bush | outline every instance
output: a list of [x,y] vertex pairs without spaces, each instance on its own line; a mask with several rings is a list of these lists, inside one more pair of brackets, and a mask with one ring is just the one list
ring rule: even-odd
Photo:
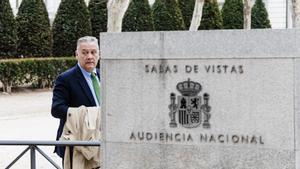
[[186,25],[186,29],[188,30],[190,26],[193,15],[194,8],[195,4],[195,0],[178,0],[179,7],[181,11],[184,21],[185,25]]
[[154,29],[153,17],[152,13],[148,0],[132,0],[130,3],[128,8],[124,16],[123,21],[122,27],[122,31],[153,31]]
[[1,58],[11,58],[16,56],[16,46],[17,36],[16,29],[16,25],[13,13],[10,5],[9,0],[1,0],[0,3],[0,54]]
[[58,74],[68,69],[76,64],[77,60],[73,57],[65,57],[63,58],[38,58],[16,59],[9,59],[0,61],[0,80],[3,84],[3,91],[6,92],[11,93],[11,88],[14,87],[25,84],[31,84],[35,87],[40,88],[52,87],[54,81]]
[[243,0],[225,0],[225,1],[224,5],[222,9],[223,27],[225,29],[243,29]]
[[17,24],[17,31],[18,39],[17,48],[17,52],[19,56],[33,57],[37,56],[42,57],[51,56],[51,38],[50,23],[47,11],[44,4],[43,0],[23,0],[19,8],[16,20]]
[[251,16],[251,28],[271,28],[270,19],[269,21],[267,10],[266,10],[264,2],[261,0],[256,0],[254,6],[252,7]]
[[156,31],[160,31],[177,30],[184,30],[185,28],[184,21],[181,12],[177,3],[176,0],[156,0],[152,7],[153,9],[154,27]]
[[218,29],[222,29],[223,25],[223,22],[220,10],[219,11],[217,0],[205,0],[204,4],[203,9],[202,17],[200,25],[199,30],[203,30]]
[[102,32],[107,32],[107,7],[106,5],[108,0],[90,0],[88,8],[90,13],[91,20],[92,34],[93,36],[98,38],[99,41],[99,33]]
[[60,4],[55,18],[53,24],[53,47],[52,52],[53,56],[61,57],[64,56],[74,56],[77,44],[77,40],[81,37],[89,35],[92,35],[91,24],[89,13],[88,9],[84,1],[85,0],[63,0]]

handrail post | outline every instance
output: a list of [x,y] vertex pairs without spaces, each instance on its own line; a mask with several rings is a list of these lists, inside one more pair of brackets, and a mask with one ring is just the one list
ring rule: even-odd
[[31,147],[27,147],[24,151],[15,158],[5,169],[8,169],[12,167],[10,166],[12,166],[26,153],[30,148]]
[[35,149],[35,145],[30,145],[30,157],[31,165],[31,169],[36,169],[36,160]]
[[48,155],[47,157],[47,153],[46,155],[38,146],[35,147],[38,153],[39,152],[43,157],[44,155],[44,159],[45,158],[57,169],[61,169],[60,166],[58,166]]

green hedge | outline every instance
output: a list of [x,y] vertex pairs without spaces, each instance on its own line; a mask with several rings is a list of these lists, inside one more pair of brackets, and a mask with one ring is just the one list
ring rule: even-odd
[[156,31],[164,31],[181,30],[185,30],[185,26],[182,14],[176,0],[156,0],[153,5],[152,8],[154,24],[154,27]]
[[55,18],[53,22],[52,28],[53,42],[52,52],[52,56],[56,57],[60,57],[73,55],[75,51],[77,46],[77,42],[78,38],[92,34],[91,22],[89,12],[84,0],[62,0],[56,13]]
[[263,1],[261,0],[256,0],[254,6],[252,7],[251,20],[251,28],[261,29],[266,28],[271,28],[271,26],[270,21],[268,17],[268,13],[265,7],[265,5]]
[[222,12],[223,26],[224,29],[243,29],[243,0],[225,0],[224,4],[222,8]]
[[36,58],[16,59],[12,59],[0,60],[0,80],[3,85],[3,92],[11,93],[11,88],[26,84],[30,84],[34,87],[39,88],[48,88],[53,86],[53,83],[58,74],[62,72],[75,65],[78,61],[73,57],[64,57],[60,58]]
[[189,29],[193,15],[194,8],[195,4],[195,0],[177,0],[178,4],[182,14],[184,21],[184,22],[186,26],[186,30],[190,30]]
[[99,33],[102,32],[107,32],[107,5],[108,0],[90,0],[89,3],[88,7],[90,14],[91,19],[92,35],[98,39],[99,41]]
[[50,23],[46,7],[43,0],[23,0],[18,10],[17,17],[16,16],[17,34],[18,38],[17,43],[17,55],[27,57],[46,57],[51,55],[51,48],[52,40],[50,27]]
[[154,31],[154,24],[152,12],[148,0],[131,0],[131,1],[127,10],[125,13],[123,20],[122,29],[122,31],[126,32],[135,31]]
[[0,3],[0,55],[1,57],[0,58],[12,58],[16,56],[17,36],[16,24],[12,10],[11,6],[10,5],[9,0],[1,0]]
[[201,30],[207,30],[218,29],[222,29],[223,27],[223,22],[220,10],[219,9],[217,0],[205,0],[204,3],[203,8],[202,17],[200,25],[198,29]]

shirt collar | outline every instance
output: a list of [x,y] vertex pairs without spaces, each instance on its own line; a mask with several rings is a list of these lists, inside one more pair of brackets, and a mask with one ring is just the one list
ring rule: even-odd
[[[79,63],[78,64],[79,68],[80,68],[82,73],[83,73],[84,76],[90,77],[91,73],[87,71],[83,68],[81,67]],[[95,67],[92,72],[95,72],[93,73],[97,74]]]

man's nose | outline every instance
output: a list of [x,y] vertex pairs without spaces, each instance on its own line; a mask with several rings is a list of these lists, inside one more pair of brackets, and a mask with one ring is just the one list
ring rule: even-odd
[[88,58],[93,58],[93,54],[90,52],[87,54]]

